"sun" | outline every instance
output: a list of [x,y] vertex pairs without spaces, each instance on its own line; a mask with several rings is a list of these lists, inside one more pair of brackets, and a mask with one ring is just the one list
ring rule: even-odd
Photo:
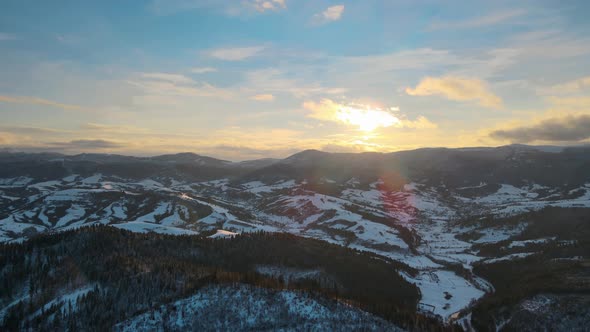
[[388,127],[394,125],[399,124],[400,120],[390,112],[384,111],[378,108],[371,108],[368,106],[361,105],[357,106],[341,106],[336,113],[336,116],[338,120],[348,124],[358,126],[361,131],[370,132],[380,127]]

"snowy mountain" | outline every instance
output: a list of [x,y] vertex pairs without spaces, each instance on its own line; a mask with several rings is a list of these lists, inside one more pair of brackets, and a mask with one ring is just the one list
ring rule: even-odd
[[[311,150],[301,152],[283,160],[265,160],[234,163],[188,153],[146,158],[106,155],[0,154],[0,242],[19,243],[39,234],[58,232],[96,225],[106,225],[134,232],[208,236],[215,238],[231,238],[240,233],[265,232],[288,233],[378,255],[400,264],[399,275],[419,289],[421,295],[417,311],[439,317],[443,323],[457,322],[468,328],[472,308],[496,292],[496,285],[476,271],[504,263],[539,258],[544,250],[580,246],[579,234],[565,226],[563,231],[536,232],[536,218],[543,218],[545,211],[590,211],[590,149],[585,147],[553,149],[513,145],[496,148],[458,149],[425,149],[392,153],[334,154]],[[148,324],[145,317],[129,321],[120,327]],[[574,256],[554,257],[561,259],[576,257],[587,264],[588,252]],[[197,300],[188,299],[181,303],[184,308]],[[149,324],[164,324],[152,318]]]

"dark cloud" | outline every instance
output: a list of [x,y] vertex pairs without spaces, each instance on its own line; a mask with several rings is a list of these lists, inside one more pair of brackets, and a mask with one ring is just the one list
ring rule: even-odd
[[81,149],[98,149],[119,148],[123,146],[118,143],[106,140],[99,139],[93,140],[87,140],[81,139],[83,140],[73,140],[69,142],[54,142],[49,144],[54,147],[59,148],[70,150]]
[[575,142],[590,138],[590,115],[580,115],[578,116],[568,116],[561,118],[554,118],[545,120],[537,124],[530,126],[524,126],[510,129],[493,131],[490,135],[492,138],[508,140],[514,143],[526,143],[536,141]]

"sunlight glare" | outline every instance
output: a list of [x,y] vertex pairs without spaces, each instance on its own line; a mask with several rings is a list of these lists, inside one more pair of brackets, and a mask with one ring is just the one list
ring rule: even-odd
[[372,131],[379,127],[389,127],[400,123],[400,120],[395,116],[389,112],[380,109],[362,105],[357,105],[353,106],[341,106],[336,113],[336,117],[341,121],[349,124],[358,126],[360,130],[367,132]]

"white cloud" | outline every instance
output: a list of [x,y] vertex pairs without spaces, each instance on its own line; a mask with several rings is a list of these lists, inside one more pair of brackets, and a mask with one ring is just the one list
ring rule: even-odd
[[195,82],[190,78],[180,74],[176,74],[164,73],[155,72],[153,73],[140,73],[143,78],[169,82],[181,84],[190,84]]
[[191,68],[190,72],[197,74],[200,74],[212,72],[217,72],[217,69],[212,67],[194,67],[196,68]]
[[319,25],[340,20],[343,14],[345,9],[345,5],[335,5],[328,8],[322,12],[314,15],[312,21],[314,24]]
[[586,76],[588,77],[584,77],[560,84],[555,85],[547,89],[542,89],[542,92],[554,94],[574,94],[587,91],[590,92],[590,76]]
[[199,0],[152,0],[148,6],[151,11],[159,15],[169,15],[184,11],[199,10],[206,10],[217,11],[229,16],[237,16],[250,15],[258,13],[275,12],[286,9],[287,5],[285,0]]
[[206,82],[197,82],[190,78],[180,74],[160,73],[140,73],[139,78],[129,80],[127,83],[140,89],[143,95],[135,96],[135,101],[142,101],[157,100],[161,103],[175,105],[174,100],[162,99],[162,96],[202,97],[229,98],[232,96],[232,92],[226,89],[218,88]]
[[248,4],[254,7],[256,11],[260,12],[271,11],[275,11],[286,8],[286,5],[285,0],[256,0],[252,1],[246,1],[246,4]]
[[276,98],[271,94],[260,94],[250,97],[250,99],[258,101],[269,102],[274,100]]
[[226,61],[239,61],[259,55],[267,47],[263,46],[252,46],[250,47],[221,48],[212,50],[208,52],[209,56],[218,59]]
[[515,18],[520,17],[526,14],[526,11],[522,9],[513,9],[515,10],[510,10],[493,13],[475,18],[464,20],[453,21],[447,22],[435,22],[429,27],[432,29],[460,29],[475,28],[494,25],[508,21]]
[[254,91],[264,91],[280,93],[288,93],[298,98],[307,97],[311,95],[337,95],[346,92],[346,90],[338,87],[328,87],[317,82],[293,77],[290,73],[280,70],[272,68],[251,71],[246,74],[247,80],[245,86]]
[[75,110],[84,111],[88,111],[90,110],[79,105],[67,104],[41,98],[28,96],[20,96],[16,97],[12,96],[0,96],[0,102],[12,103],[29,104],[45,106],[60,108],[66,110],[70,111]]
[[448,76],[439,78],[431,77],[425,77],[414,89],[410,88],[406,88],[406,94],[414,96],[420,96],[441,95],[451,100],[464,101],[476,101],[482,106],[486,107],[499,108],[502,104],[502,100],[490,91],[486,83],[478,79],[464,78]]

